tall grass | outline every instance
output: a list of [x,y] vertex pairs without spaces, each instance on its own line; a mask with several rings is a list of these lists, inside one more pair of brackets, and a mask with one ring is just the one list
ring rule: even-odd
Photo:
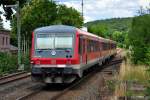
[[150,77],[147,71],[148,67],[147,67],[143,65],[133,65],[129,63],[125,64],[124,62],[121,66],[119,76],[118,74],[118,79],[124,81],[136,81],[144,83],[147,82],[148,79],[150,79]]
[[128,81],[129,82],[137,82],[144,85],[147,85],[147,80],[149,80],[150,78],[150,76],[147,71],[148,67],[147,67],[143,65],[135,65],[131,64],[128,60],[126,64],[124,61],[120,67],[120,70],[119,75],[116,75],[116,80],[117,78],[118,84],[116,86],[115,95],[118,96],[125,96],[127,92],[126,90],[127,88],[126,82]]

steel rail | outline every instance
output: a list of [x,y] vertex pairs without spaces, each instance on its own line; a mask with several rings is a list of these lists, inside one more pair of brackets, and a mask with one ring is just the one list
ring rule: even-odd
[[31,74],[27,72],[22,72],[18,73],[10,75],[0,78],[0,85],[2,85],[12,82],[26,78],[30,76],[31,76]]
[[26,73],[26,71],[21,71],[23,72],[18,72],[6,75],[5,75],[1,77],[0,76],[0,80],[11,77],[15,76]]
[[[55,100],[59,98],[65,94],[70,90],[78,85],[83,81],[87,79],[92,76],[93,76],[94,73],[95,75],[95,71],[91,71],[93,72],[89,73],[82,78],[77,81],[67,88],[63,90],[59,93],[55,95],[51,98],[49,99],[51,100]],[[118,64],[122,62],[122,59],[116,59],[118,60],[113,60],[111,61],[107,64],[103,65],[103,67],[106,67],[102,70],[99,72],[103,74],[103,71],[105,71],[105,69],[113,65]],[[41,92],[42,89],[40,88],[39,90],[33,91],[33,92],[18,98],[15,100],[24,100],[33,96]],[[111,70],[110,68],[109,71],[113,71],[113,69]],[[101,69],[100,68],[96,67],[98,68],[96,69]],[[95,70],[97,71],[99,71],[97,70]]]
[[[66,93],[73,88],[80,84],[81,82],[90,77],[94,75],[92,74],[95,74],[95,71],[92,72],[85,76],[74,84],[64,90],[60,93],[52,97],[51,100],[56,100]],[[121,63],[122,61],[122,59],[116,61],[113,61],[113,63],[109,62],[111,63],[109,64],[104,65],[104,67],[108,67],[112,65]],[[103,71],[102,69],[101,73],[104,74],[102,73]],[[104,68],[104,70],[105,70],[105,69]],[[113,69],[112,68],[112,70],[113,70]],[[109,71],[110,71],[110,70],[109,69]]]

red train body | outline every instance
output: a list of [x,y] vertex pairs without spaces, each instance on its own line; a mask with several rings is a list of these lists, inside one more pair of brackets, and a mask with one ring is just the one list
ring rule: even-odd
[[59,25],[52,25],[54,26],[49,26],[36,29],[34,31],[32,35],[32,41],[31,60],[32,70],[31,75],[32,73],[32,79],[36,81],[40,81],[46,83],[69,83],[79,77],[81,78],[83,76],[83,72],[94,65],[97,64],[101,65],[104,62],[111,57],[116,54],[116,44],[114,41],[102,38],[92,34],[71,26]]

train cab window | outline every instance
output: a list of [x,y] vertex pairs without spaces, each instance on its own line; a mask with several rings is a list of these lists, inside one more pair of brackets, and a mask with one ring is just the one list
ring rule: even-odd
[[46,35],[37,35],[36,44],[36,49],[54,49],[54,37],[53,37],[49,35],[45,34]]
[[73,38],[72,36],[58,36],[56,37],[55,38],[55,49],[66,48],[72,48],[73,46],[73,42],[72,44]]
[[44,49],[42,50],[47,49],[45,50],[50,49],[72,49],[73,47],[73,36],[72,35],[62,36],[64,35],[60,36],[56,35],[44,34],[38,34],[36,40],[36,49]]

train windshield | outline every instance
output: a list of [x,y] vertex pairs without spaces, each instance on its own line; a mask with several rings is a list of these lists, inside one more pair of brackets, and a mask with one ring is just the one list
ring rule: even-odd
[[73,37],[71,36],[58,36],[56,37],[55,38],[55,49],[69,48],[70,48],[74,47],[72,45]]
[[73,46],[73,36],[71,35],[67,36],[69,35],[64,36],[66,35],[61,36],[59,35],[55,35],[43,34],[39,34],[37,35],[36,44],[36,49],[43,49],[41,50],[46,49],[66,49],[74,47]]

